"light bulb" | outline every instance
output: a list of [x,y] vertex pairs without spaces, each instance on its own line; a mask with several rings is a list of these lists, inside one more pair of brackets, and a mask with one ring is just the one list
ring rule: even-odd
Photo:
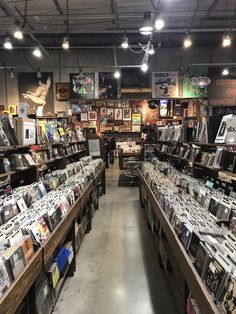
[[229,69],[228,68],[224,68],[222,72],[222,75],[225,76],[229,75]]
[[154,47],[153,49],[153,44],[151,44],[149,50],[148,49],[148,54],[153,55],[155,52]]
[[165,24],[163,20],[159,18],[155,21],[155,27],[158,31],[164,28]]
[[15,34],[13,34],[16,39],[22,40],[23,38],[23,34],[21,30],[17,29],[14,33]]
[[43,55],[42,54],[41,50],[37,47],[35,47],[35,49],[33,51],[33,55],[38,58],[39,58]]
[[141,67],[141,69],[144,73],[145,72],[148,70],[148,64],[147,63],[143,63]]
[[117,69],[114,73],[114,77],[117,79],[120,78],[121,75],[119,71]]
[[146,35],[150,34],[151,32],[152,34],[153,28],[153,27],[151,19],[151,13],[150,11],[146,11],[145,13],[144,11],[144,18],[142,26],[139,29],[140,33]]
[[192,41],[190,37],[191,36],[187,36],[184,40],[184,44],[183,42],[184,48],[188,48],[192,46]]
[[230,35],[228,34],[223,36],[222,45],[223,47],[227,47],[231,46],[232,41]]
[[4,48],[10,50],[13,48],[12,44],[9,37],[7,37],[4,42]]
[[124,40],[121,45],[122,48],[127,49],[129,46],[128,42],[128,38],[126,37],[125,36]]
[[70,46],[69,43],[68,38],[66,37],[64,37],[62,44],[62,48],[66,50],[68,50]]

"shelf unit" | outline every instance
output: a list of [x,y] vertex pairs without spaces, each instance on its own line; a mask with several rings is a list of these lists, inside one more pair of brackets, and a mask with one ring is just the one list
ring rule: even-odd
[[[36,145],[20,146],[0,147],[0,157],[7,157],[14,153],[29,153],[32,151],[40,151],[47,150],[53,147],[57,147],[59,151],[60,157],[45,161],[25,169],[17,170],[0,174],[0,179],[9,178],[4,184],[4,182],[0,183],[0,188],[10,184],[14,187],[19,185],[24,185],[32,183],[38,180],[42,172],[45,172],[49,170],[64,169],[68,163],[68,162],[72,161],[74,162],[87,155],[87,145],[86,141],[74,141],[70,142],[53,143]],[[67,146],[73,145],[74,144],[83,144],[85,148],[73,153],[68,155],[64,153],[63,149]],[[42,169],[43,165],[45,168]]]
[[[214,314],[219,313],[218,309],[214,303],[212,298],[193,265],[191,260],[184,248],[173,228],[162,209],[158,201],[147,183],[139,169],[138,171],[140,182],[140,197],[142,205],[147,204],[148,200],[150,200],[152,205],[153,210],[158,219],[166,237],[167,245],[172,253],[169,257],[174,270],[177,268],[173,265],[177,262],[177,267],[181,272],[182,277],[183,277],[197,302],[200,308],[201,313]],[[181,313],[185,313],[185,308],[183,307],[180,309]],[[187,296],[186,291],[181,294]],[[186,301],[181,303],[186,305]],[[172,260],[171,255],[173,255]]]
[[[31,259],[18,279],[14,281],[4,294],[0,299],[0,313],[9,314],[14,314],[25,298],[30,305],[29,313],[32,314],[36,313],[35,296],[35,281],[44,273],[46,273],[48,267],[58,247],[63,243],[66,238],[68,238],[72,241],[74,257],[71,264],[67,270],[68,276],[73,276],[75,269],[76,256],[75,243],[75,226],[76,220],[86,202],[90,202],[91,193],[101,179],[103,193],[105,193],[105,165],[103,165],[101,169],[80,196],[75,203],[67,213],[63,219],[52,233],[50,237],[36,252]],[[90,220],[86,232],[90,231],[92,227],[92,215],[90,215]],[[63,285],[65,280],[63,280],[62,285]]]

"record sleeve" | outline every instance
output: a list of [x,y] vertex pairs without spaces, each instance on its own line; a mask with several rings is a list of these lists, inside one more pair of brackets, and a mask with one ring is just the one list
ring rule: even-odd
[[236,278],[235,278],[232,276],[230,276],[230,277],[225,288],[223,292],[223,298],[221,302],[221,307],[224,312],[224,313],[231,314],[236,314]]
[[197,271],[202,278],[204,278],[207,270],[208,269],[211,257],[210,251],[208,250],[207,246],[200,242],[197,249],[195,259],[194,265]]
[[8,271],[7,271],[5,263],[1,260],[0,261],[0,295],[1,297],[10,285],[11,284],[11,280],[8,274]]

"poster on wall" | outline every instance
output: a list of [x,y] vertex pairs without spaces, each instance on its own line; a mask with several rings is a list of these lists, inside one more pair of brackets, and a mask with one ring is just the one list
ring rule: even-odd
[[95,111],[89,111],[88,114],[88,120],[91,121],[96,121],[97,119],[97,112]]
[[113,120],[114,118],[114,109],[112,108],[107,108],[107,116],[109,120]]
[[114,73],[110,72],[99,72],[98,77],[99,75],[99,88],[98,92],[99,96],[98,95],[99,99],[116,99],[117,97],[117,80],[118,79],[114,78]]
[[149,73],[140,71],[140,68],[129,68],[124,68],[123,70],[122,68],[121,82],[121,86],[122,90],[120,90],[124,92],[127,90],[138,89],[142,89],[144,92],[149,91]]
[[122,115],[122,109],[115,109],[115,120],[122,120],[123,116]]
[[54,116],[54,104],[53,81],[53,72],[41,72],[41,78],[38,78],[36,72],[23,72],[18,74],[18,80],[19,98],[19,102],[27,102],[29,105],[29,113],[35,114],[35,113],[39,116]]
[[56,83],[56,100],[59,101],[67,101],[69,98],[69,83],[63,83],[59,82],[61,83]]
[[209,105],[216,106],[228,106],[235,105],[236,103],[236,69],[232,68],[230,68],[230,75],[226,76],[222,76],[222,68],[209,68],[208,75],[211,80],[211,83],[208,87],[208,97]]
[[207,69],[191,69],[183,75],[183,97],[192,98],[203,97],[207,97],[207,86],[205,86],[202,88],[196,85],[193,85],[192,80],[193,77],[207,77],[208,73],[207,74]]
[[97,95],[97,77],[98,73],[87,73],[82,72],[78,73],[71,73],[70,76],[70,98],[73,99],[95,99]]
[[132,131],[135,132],[140,132],[141,126],[141,114],[132,114]]
[[153,72],[152,75],[152,98],[159,98],[163,97],[168,98],[173,98],[178,97],[178,72]]
[[123,108],[123,120],[126,121],[130,121],[131,119],[131,108]]

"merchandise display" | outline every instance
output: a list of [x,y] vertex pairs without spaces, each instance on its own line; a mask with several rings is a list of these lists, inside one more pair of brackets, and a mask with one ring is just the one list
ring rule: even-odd
[[[58,225],[64,218],[89,184],[95,177],[103,163],[101,159],[92,160],[91,157],[84,157],[78,162],[70,164],[64,170],[58,170],[46,175],[40,182],[25,186],[13,189],[12,194],[1,201],[1,222],[0,232],[1,244],[0,253],[1,257],[2,279],[4,279],[1,289],[2,294],[13,280],[18,278],[24,270],[24,267],[34,254],[33,243],[40,246],[48,240]],[[58,269],[61,276],[63,265]],[[71,252],[71,248],[67,248],[65,252]],[[58,259],[55,257],[54,261],[58,263]],[[52,281],[55,286],[55,277]],[[66,253],[69,259],[70,254]]]
[[[232,296],[232,300],[235,300],[235,294],[233,294],[233,283],[236,271],[236,238],[231,230],[223,225],[219,227],[218,220],[234,219],[235,210],[234,199],[226,196],[216,190],[209,189],[201,182],[177,171],[171,166],[154,158],[153,163],[143,163],[141,171],[157,200],[161,209],[165,214],[179,238],[183,246],[187,252],[213,299],[220,310],[226,313],[224,305],[226,292],[229,285]],[[217,209],[213,211],[213,206],[212,199],[217,201]]]

